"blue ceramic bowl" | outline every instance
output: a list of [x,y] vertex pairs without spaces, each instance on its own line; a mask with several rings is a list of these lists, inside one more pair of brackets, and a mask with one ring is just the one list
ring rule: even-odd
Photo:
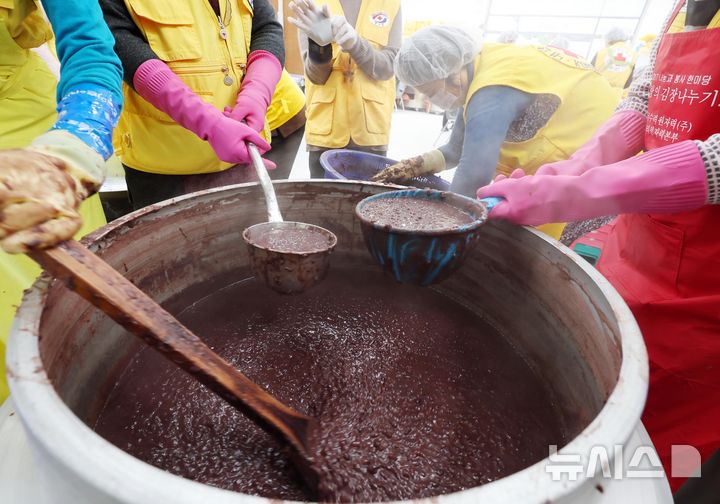
[[[480,228],[486,221],[488,211],[484,203],[454,193],[425,189],[418,190],[411,189],[383,193],[371,196],[358,203],[355,210],[355,216],[359,219],[366,246],[377,263],[387,272],[393,275],[398,282],[426,286],[439,282],[445,279],[461,266],[467,256],[478,243]],[[370,201],[393,198],[423,198],[443,201],[458,208],[472,217],[473,221],[469,224],[443,230],[427,231],[420,231],[409,229],[401,229],[380,225],[363,216],[363,209]]]

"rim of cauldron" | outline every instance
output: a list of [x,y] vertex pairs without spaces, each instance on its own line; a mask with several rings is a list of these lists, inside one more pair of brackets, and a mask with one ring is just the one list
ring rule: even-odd
[[[272,499],[232,491],[186,479],[146,463],[115,446],[88,427],[70,408],[52,385],[40,355],[39,336],[41,318],[36,313],[46,308],[50,277],[43,273],[24,294],[8,344],[8,379],[15,408],[32,443],[40,446],[50,461],[64,466],[72,477],[82,474],[87,485],[100,495],[118,502],[157,503],[148,496],[171,496],[176,503],[196,504],[198,498],[216,504],[273,504]],[[586,454],[609,439],[614,443],[627,442],[636,430],[647,397],[648,365],[644,341],[632,313],[608,280],[586,261],[539,231],[525,227],[524,232],[557,248],[596,285],[615,317],[622,336],[620,351],[622,359],[615,387],[594,419],[564,447],[558,447],[558,454]],[[427,499],[396,501],[410,504],[420,501],[482,502],[488,504],[504,504],[508,502],[549,502],[575,493],[583,486],[596,483],[595,475],[589,477],[582,471],[575,480],[560,479],[556,481],[548,476],[552,459],[548,457],[512,474],[484,485]],[[112,245],[115,236],[145,219],[162,218],[164,212],[174,211],[175,204],[189,200],[207,205],[206,199],[233,201],[237,192],[250,188],[257,191],[258,183],[246,183],[206,190],[170,199],[139,210],[115,220],[84,238],[84,243],[95,251]],[[396,186],[370,182],[343,180],[318,180],[306,181],[289,180],[275,182],[276,187],[291,192],[304,185],[335,187],[341,190],[362,191],[364,187],[387,191]],[[610,458],[615,453],[609,448]]]

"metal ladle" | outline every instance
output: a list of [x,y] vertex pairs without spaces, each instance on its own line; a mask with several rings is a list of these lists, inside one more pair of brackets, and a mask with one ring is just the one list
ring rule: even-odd
[[[273,290],[285,294],[302,292],[320,282],[324,277],[329,267],[331,253],[337,243],[337,237],[327,229],[307,223],[283,221],[273,186],[257,147],[248,141],[248,149],[266,199],[268,222],[256,224],[244,230],[243,237],[248,247],[251,268],[255,277]],[[275,233],[297,230],[323,235],[324,246],[311,249],[281,250],[267,243],[267,238]]]

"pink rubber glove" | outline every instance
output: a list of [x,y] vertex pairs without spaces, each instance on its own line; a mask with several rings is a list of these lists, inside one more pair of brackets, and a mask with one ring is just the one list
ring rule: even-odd
[[505,219],[517,224],[538,225],[553,222],[567,222],[623,213],[673,213],[696,209],[705,204],[708,192],[707,176],[704,163],[694,141],[683,141],[612,164],[593,168],[578,176],[568,175],[539,175],[505,179],[479,189],[477,193],[479,198],[500,197],[507,200],[498,204],[490,213],[489,217],[493,219]]
[[261,153],[267,152],[271,147],[256,131],[247,125],[224,116],[222,112],[200,98],[162,61],[154,59],[145,62],[138,68],[133,79],[135,90],[146,100],[158,109],[166,113],[180,125],[196,134],[200,138],[209,142],[219,159],[227,163],[240,164],[249,164],[251,160],[245,142],[249,141],[255,144]]
[[540,175],[579,175],[592,168],[615,163],[635,155],[644,149],[644,139],[646,123],[646,117],[639,112],[632,110],[625,110],[616,113],[598,129],[591,139],[580,148],[567,160],[551,163],[540,167],[535,174]]
[[[521,178],[526,176],[526,174],[523,169],[519,168],[516,168],[511,174],[509,178],[510,178],[514,179]],[[502,180],[507,179],[508,177],[503,174],[499,174],[494,178],[493,182],[498,182]]]
[[232,109],[225,107],[225,115],[237,121],[244,122],[254,130],[259,132],[263,129],[268,106],[271,102],[276,86],[280,79],[282,72],[282,67],[278,59],[272,54],[266,51],[253,51],[248,58],[247,67],[247,72],[242,82],[241,89],[236,101],[236,105]]

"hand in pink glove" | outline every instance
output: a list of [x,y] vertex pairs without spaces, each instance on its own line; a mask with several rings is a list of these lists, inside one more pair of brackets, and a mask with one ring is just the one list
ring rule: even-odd
[[237,121],[244,122],[254,130],[260,132],[264,126],[266,113],[282,73],[282,67],[278,59],[272,54],[266,51],[253,51],[248,58],[247,67],[247,72],[242,82],[241,89],[236,101],[236,105],[232,109],[225,107],[225,115]]
[[632,110],[625,110],[616,113],[597,130],[593,137],[572,155],[569,159],[541,166],[534,175],[580,175],[591,168],[611,164],[628,158],[635,155],[644,149],[644,139],[646,123],[646,117],[639,112]]
[[537,225],[553,222],[566,222],[622,213],[646,212],[651,213],[672,213],[696,209],[705,204],[708,191],[705,165],[694,141],[683,141],[612,164],[589,169],[581,175],[539,175],[505,179],[479,189],[477,193],[478,198],[500,197],[506,200],[495,207],[488,216],[493,219],[505,219],[518,224]]
[[[513,179],[521,178],[525,176],[527,176],[526,175],[523,169],[519,168],[516,168],[511,174],[509,178]],[[503,174],[499,174],[494,178],[493,182],[497,182],[508,178],[508,177]]]
[[133,81],[136,91],[146,100],[154,106],[167,114],[180,125],[196,134],[200,138],[209,142],[219,159],[228,163],[239,164],[249,164],[251,160],[245,142],[253,142],[263,154],[271,147],[257,132],[247,125],[224,116],[220,111],[196,95],[164,62],[155,59],[144,62],[136,71]]

